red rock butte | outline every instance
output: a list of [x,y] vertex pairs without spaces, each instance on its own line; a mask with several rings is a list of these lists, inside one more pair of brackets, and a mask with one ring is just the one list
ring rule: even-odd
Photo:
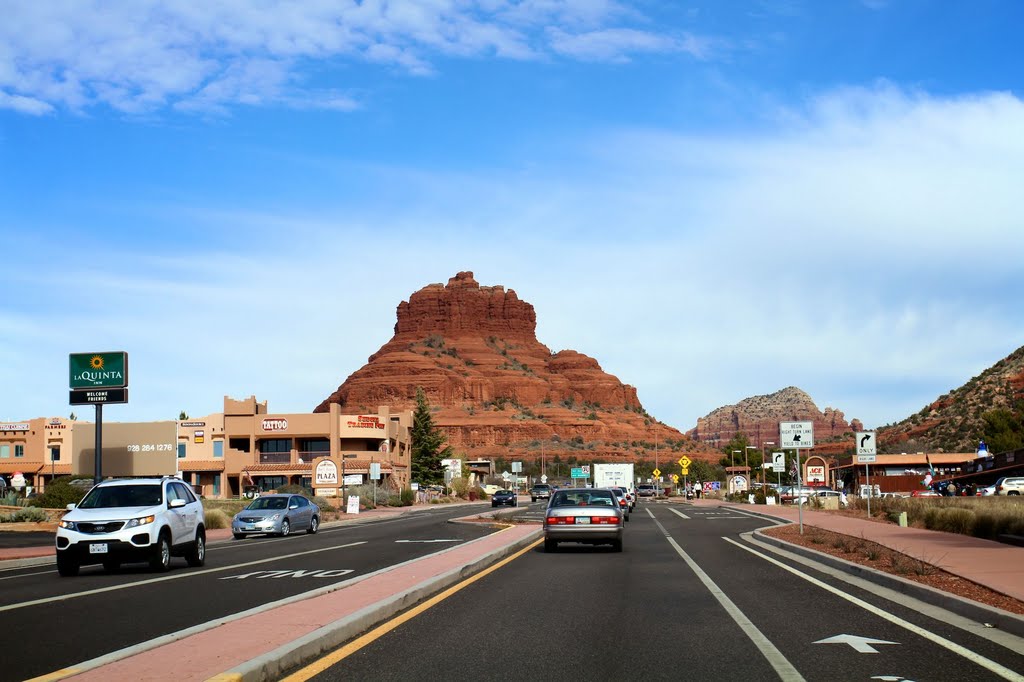
[[[536,314],[533,306],[502,286],[480,286],[471,272],[460,272],[445,285],[429,284],[398,305],[394,336],[314,410],[321,413],[334,401],[347,410],[372,411],[384,403],[396,409],[414,409],[417,388],[422,388],[434,410],[434,420],[460,456],[534,459],[543,456],[571,456],[580,461],[616,461],[655,460],[655,449],[702,453],[706,448],[687,439],[679,430],[660,423],[644,411],[634,387],[603,371],[596,359],[570,349],[554,353],[536,339]],[[678,459],[666,451],[664,462]]]

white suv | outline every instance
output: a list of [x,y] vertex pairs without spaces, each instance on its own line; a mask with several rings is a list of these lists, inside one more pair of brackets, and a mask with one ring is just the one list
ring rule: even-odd
[[78,505],[70,504],[56,531],[56,561],[60,576],[76,576],[81,565],[100,564],[108,571],[116,571],[121,563],[148,562],[153,569],[163,571],[169,568],[171,556],[184,556],[190,566],[202,566],[205,561],[205,521],[202,503],[188,486],[177,477],[107,480],[96,485],[86,494]]
[[997,480],[995,487],[995,495],[1019,495],[1024,494],[1024,477],[1004,477]]

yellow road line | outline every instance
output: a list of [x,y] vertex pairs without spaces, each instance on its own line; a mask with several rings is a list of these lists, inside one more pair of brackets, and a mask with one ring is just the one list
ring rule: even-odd
[[303,682],[319,674],[398,627],[478,580],[495,571],[541,544],[542,538],[527,546],[527,547],[435,596],[425,602],[381,625],[337,650],[321,658],[289,676],[281,680],[281,682]]

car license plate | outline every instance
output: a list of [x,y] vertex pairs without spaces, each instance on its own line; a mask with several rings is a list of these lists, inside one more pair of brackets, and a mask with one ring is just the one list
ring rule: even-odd
[[255,530],[255,526],[251,524],[245,526],[245,530],[249,530],[250,531]]
[[95,544],[90,544],[89,549],[90,554],[103,554],[108,553],[108,547],[107,543],[93,543]]
[[590,517],[576,517],[575,519],[575,523],[579,525],[590,524],[591,520]]

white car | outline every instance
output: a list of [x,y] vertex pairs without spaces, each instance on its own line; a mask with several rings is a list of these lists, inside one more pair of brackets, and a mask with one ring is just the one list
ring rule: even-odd
[[1024,477],[1003,477],[995,482],[995,495],[1013,495],[1018,496],[1024,493]]
[[169,568],[171,556],[184,556],[189,566],[202,566],[205,561],[205,519],[202,503],[185,483],[174,477],[157,478],[114,479],[101,482],[89,490],[78,505],[70,504],[56,531],[56,563],[60,576],[76,576],[81,565],[102,564],[107,571],[116,571],[122,563],[147,562],[155,570],[164,571]]
[[797,503],[802,504],[814,499],[818,500],[822,500],[826,498],[833,498],[838,500],[841,507],[848,507],[848,501],[843,493],[835,490],[822,488],[823,489],[816,489],[810,492],[802,491]]

